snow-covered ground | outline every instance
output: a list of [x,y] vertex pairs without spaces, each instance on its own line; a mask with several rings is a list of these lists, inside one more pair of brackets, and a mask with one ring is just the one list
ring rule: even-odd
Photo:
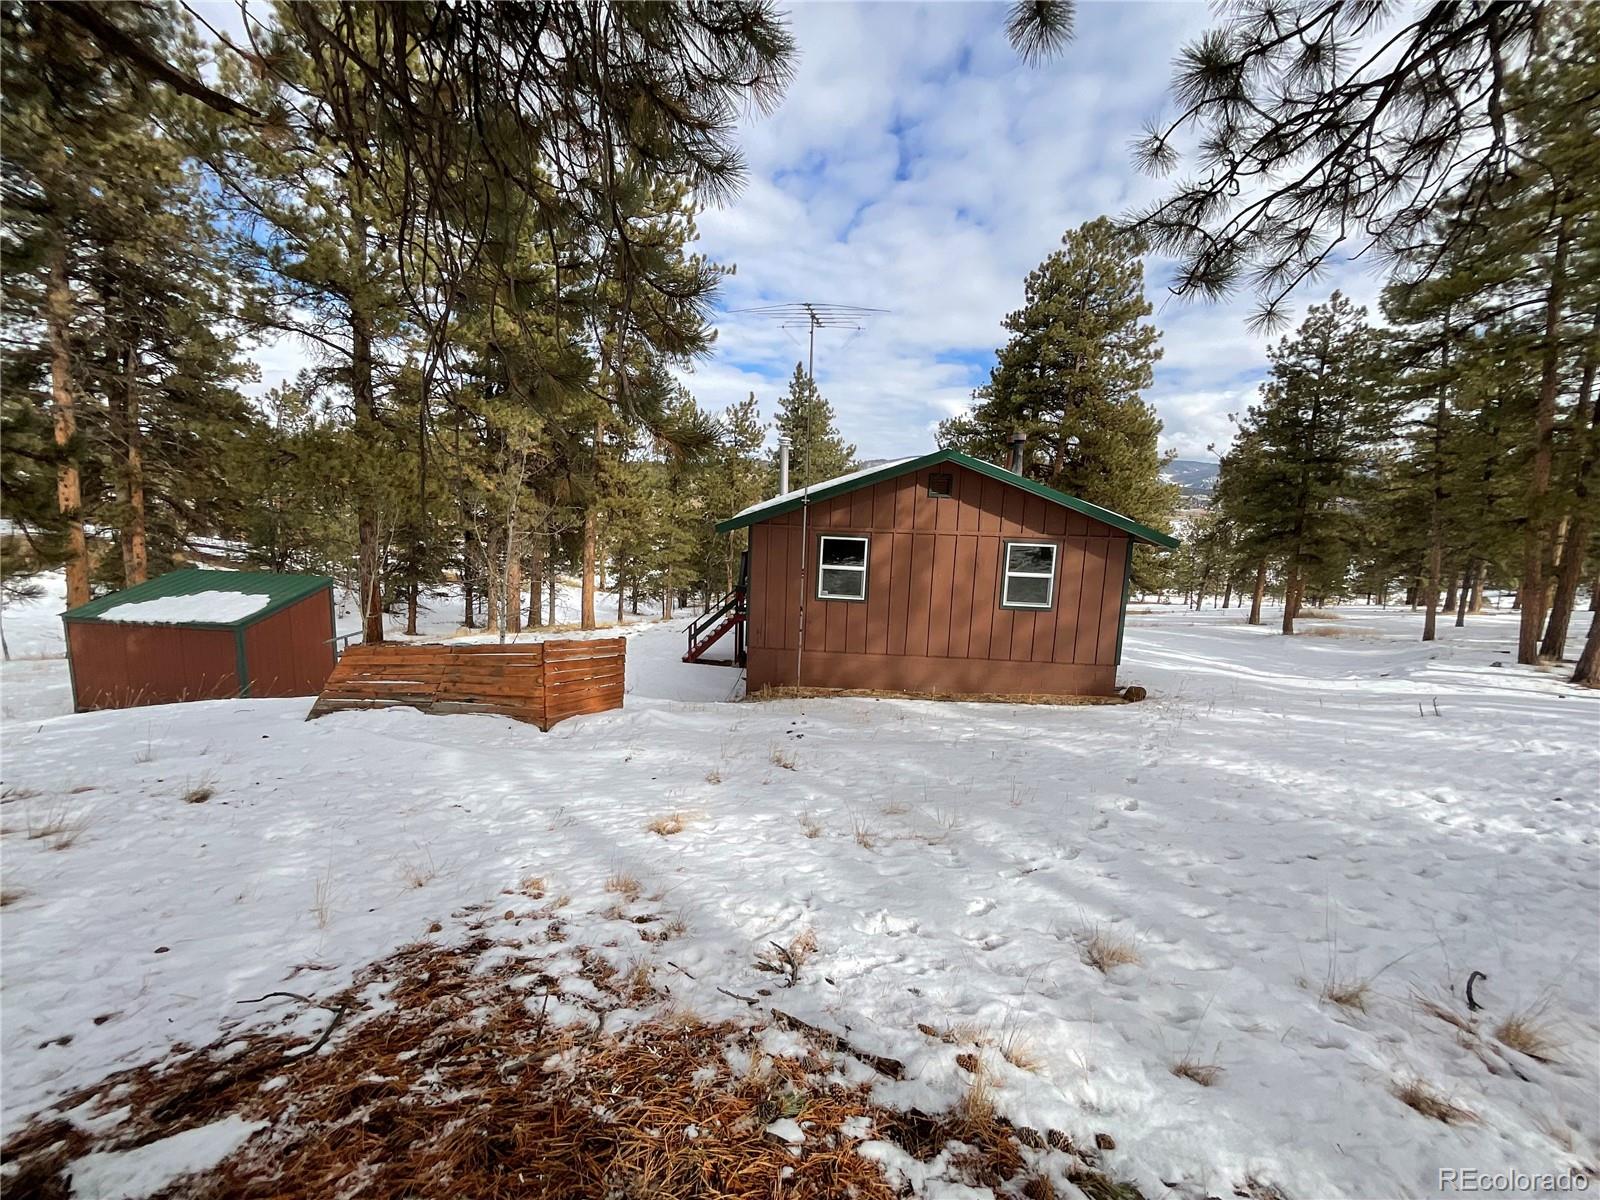
[[[598,947],[615,938],[618,876],[630,876],[684,927],[672,941],[630,949],[671,978],[677,1000],[709,1016],[750,1017],[741,996],[773,983],[756,956],[811,930],[818,950],[783,996],[784,1009],[906,1063],[907,1079],[877,1086],[885,1102],[942,1110],[966,1087],[957,1047],[918,1029],[967,1027],[1012,1049],[984,1051],[1001,1114],[1087,1143],[1112,1134],[1104,1165],[1148,1196],[1227,1196],[1252,1181],[1293,1199],[1441,1195],[1439,1170],[1595,1171],[1600,1163],[1600,697],[1514,663],[1514,617],[1489,614],[1422,645],[1417,614],[1350,607],[1292,640],[1226,612],[1135,607],[1121,677],[1151,690],[1142,705],[1064,708],[856,699],[740,703],[734,670],[681,663],[683,621],[645,626],[631,636],[625,710],[568,721],[546,734],[501,718],[352,711],[305,723],[306,700],[243,700],[66,716],[31,662],[4,670],[3,914],[4,1128],[9,1134],[68,1090],[259,1017],[236,1002],[284,987],[332,993],[369,962],[417,939],[461,936],[454,915],[534,876],[570,900],[570,936]],[[1450,1125],[1403,1104],[1395,1092],[1417,1082],[1471,1116]],[[1504,1046],[1493,1031],[1519,1013],[1550,1041],[1540,1059]],[[1121,948],[1133,960],[1099,970],[1086,960]],[[664,837],[646,825],[676,812],[683,831]],[[28,623],[7,613],[14,654]]]

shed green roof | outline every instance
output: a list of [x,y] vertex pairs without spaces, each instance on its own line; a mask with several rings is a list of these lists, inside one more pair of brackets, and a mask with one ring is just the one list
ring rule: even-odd
[[800,508],[804,504],[814,503],[933,465],[952,463],[1020,489],[1129,534],[1132,538],[1166,549],[1176,548],[1180,544],[1177,538],[1141,524],[1113,511],[1075,497],[958,451],[945,449],[919,457],[891,462],[875,470],[860,471],[818,484],[805,491],[792,491],[751,507],[715,526],[717,532],[730,532]]
[[183,568],[171,571],[126,589],[106,594],[61,614],[64,621],[102,621],[108,610],[124,605],[206,592],[222,592],[268,597],[268,603],[244,616],[230,620],[179,620],[158,622],[164,625],[195,628],[239,628],[255,623],[295,602],[332,586],[332,578],[322,575],[235,571]]

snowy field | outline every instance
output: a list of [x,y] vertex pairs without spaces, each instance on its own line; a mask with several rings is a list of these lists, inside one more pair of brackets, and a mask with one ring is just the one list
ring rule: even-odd
[[[774,981],[755,964],[767,947],[813,933],[817,951],[782,997],[786,1010],[905,1063],[907,1079],[876,1086],[885,1103],[941,1111],[969,1085],[946,1030],[977,1040],[1002,1115],[1089,1144],[1107,1134],[1106,1169],[1147,1196],[1420,1197],[1441,1195],[1439,1170],[1600,1171],[1600,696],[1514,662],[1514,616],[1490,614],[1420,644],[1420,614],[1347,607],[1292,640],[1244,624],[1241,611],[1134,608],[1121,678],[1151,691],[1142,705],[1063,708],[852,699],[742,703],[734,670],[681,663],[683,621],[631,630],[625,710],[567,721],[548,734],[495,717],[352,711],[305,723],[306,700],[240,700],[69,716],[61,660],[16,661],[4,669],[3,1121],[9,1135],[76,1086],[253,1022],[283,1018],[237,1003],[282,988],[336,992],[366,964],[416,940],[462,938],[460,916],[534,876],[565,897],[572,940],[603,947],[632,916],[614,881],[637,879],[639,901],[678,918],[672,939],[633,947],[697,1013],[750,1020],[740,1000]],[[52,654],[45,624],[6,614],[13,653]],[[202,1168],[255,1131],[237,1121],[188,1164]],[[138,1171],[101,1158],[85,1167],[115,1190]],[[921,1195],[990,1195],[911,1174]],[[327,1018],[310,1012],[291,1027],[314,1038]]]

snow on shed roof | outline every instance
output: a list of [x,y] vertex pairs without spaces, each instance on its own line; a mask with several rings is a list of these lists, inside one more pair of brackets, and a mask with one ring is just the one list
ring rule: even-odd
[[749,507],[716,525],[717,532],[727,532],[754,524],[811,503],[849,492],[878,481],[942,463],[953,463],[1021,489],[1127,533],[1135,539],[1159,547],[1170,549],[1180,544],[1178,539],[1110,510],[1059,491],[1005,469],[947,448],[918,457],[893,460],[783,494]]
[[235,627],[252,623],[288,605],[331,586],[329,576],[197,569],[179,569],[118,592],[109,593],[62,614],[64,620],[216,627]]

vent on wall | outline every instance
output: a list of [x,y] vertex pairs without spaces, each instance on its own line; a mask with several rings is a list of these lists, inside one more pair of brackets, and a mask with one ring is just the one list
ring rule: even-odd
[[928,475],[927,495],[932,498],[948,498],[952,495],[953,483],[953,474],[946,472],[935,472]]

